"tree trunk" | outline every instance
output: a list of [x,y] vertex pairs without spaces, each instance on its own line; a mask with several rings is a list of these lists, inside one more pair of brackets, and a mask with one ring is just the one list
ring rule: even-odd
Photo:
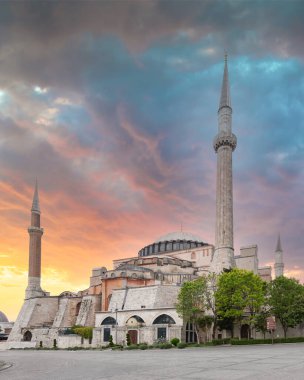
[[194,327],[197,337],[197,343],[200,344],[200,340],[199,331],[197,327],[197,325],[198,324],[194,323]]
[[214,319],[214,321],[212,331],[212,338],[214,341],[216,332],[217,326],[216,319]]
[[287,333],[288,327],[284,327],[283,325],[284,337],[285,340],[287,336]]

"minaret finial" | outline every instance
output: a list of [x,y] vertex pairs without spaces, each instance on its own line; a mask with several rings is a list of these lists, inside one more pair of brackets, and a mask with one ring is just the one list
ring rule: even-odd
[[33,199],[31,211],[34,212],[40,213],[40,205],[39,201],[38,186],[38,182],[36,177],[35,188]]
[[222,86],[221,95],[219,106],[219,110],[223,107],[231,107],[230,90],[228,72],[228,66],[227,62],[228,60],[228,56],[227,52],[225,52],[224,59],[224,70]]

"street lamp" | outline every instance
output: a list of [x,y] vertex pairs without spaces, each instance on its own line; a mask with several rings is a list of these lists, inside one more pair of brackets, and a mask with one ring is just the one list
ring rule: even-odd
[[116,322],[115,331],[115,344],[119,344],[117,342],[117,330],[118,326],[117,315],[118,310],[117,308],[117,304],[115,310],[116,319],[115,317]]

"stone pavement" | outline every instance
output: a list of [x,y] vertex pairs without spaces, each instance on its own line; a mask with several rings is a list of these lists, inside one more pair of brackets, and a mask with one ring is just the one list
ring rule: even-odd
[[266,380],[276,379],[300,380],[304,379],[304,343],[297,344],[287,344],[244,346],[235,346],[177,349],[164,350],[104,351],[40,351],[28,350],[24,351],[14,350],[0,352],[0,360],[13,364],[10,368],[0,371],[0,380],[91,380],[158,380],[177,379],[190,380],[194,379],[201,380],[245,379]]

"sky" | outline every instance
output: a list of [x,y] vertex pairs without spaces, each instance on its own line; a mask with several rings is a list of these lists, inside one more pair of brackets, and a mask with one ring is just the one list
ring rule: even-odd
[[304,44],[304,1],[183,1],[177,0],[115,1],[0,1],[0,308],[11,320],[15,319],[23,301],[28,269],[28,229],[35,181],[37,176],[44,232],[42,244],[42,288],[54,294],[88,288],[92,268],[102,266],[111,268],[113,259],[136,256],[138,251],[162,235],[181,229],[199,235],[203,241],[214,244],[215,218],[216,155],[213,149],[213,139],[217,133],[217,115],[225,54],[227,50],[233,112],[233,130],[239,142],[233,156],[235,253],[244,245],[258,244],[259,266],[273,265],[277,236],[281,234],[286,274],[303,281],[304,277],[304,164]]

